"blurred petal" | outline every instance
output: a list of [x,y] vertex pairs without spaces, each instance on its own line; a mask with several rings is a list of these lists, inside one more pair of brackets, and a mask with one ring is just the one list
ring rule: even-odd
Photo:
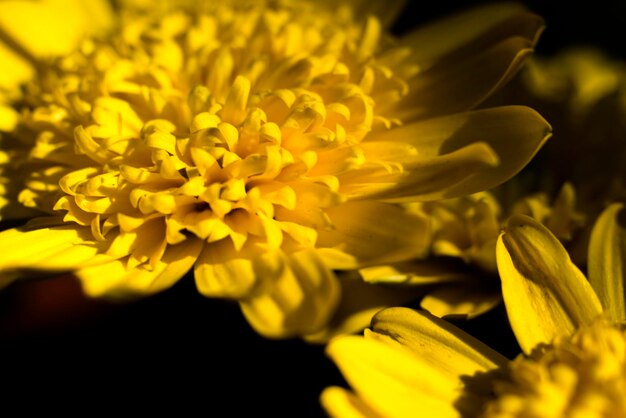
[[[422,200],[432,200],[455,197],[488,189],[500,184],[519,172],[532,158],[551,135],[551,127],[536,111],[523,106],[509,106],[462,113],[410,124],[373,136],[376,139],[405,142],[415,146],[419,153],[417,158],[426,161],[457,152],[474,144],[486,144],[493,152],[498,162],[467,167],[468,158],[441,162],[455,167],[446,166],[446,170],[450,171],[456,168],[461,175],[442,179],[434,176],[437,171],[437,164],[433,168],[423,167],[407,170],[407,174],[398,179],[399,185],[390,185],[386,190],[373,194],[373,196],[391,199],[410,197]],[[431,181],[437,181],[437,187],[430,186]],[[428,170],[432,170],[433,176],[428,176]]]
[[114,298],[156,293],[170,287],[189,271],[198,257],[203,245],[202,240],[189,238],[180,244],[168,246],[160,261],[152,269],[147,263],[134,268],[127,268],[127,259],[118,260],[108,263],[82,269],[74,273],[81,281],[84,291],[91,297],[107,297]]
[[320,399],[322,405],[331,418],[377,418],[381,416],[368,407],[368,405],[348,390],[335,386],[326,388],[322,393]]
[[478,372],[484,372],[503,367],[508,360],[481,342],[445,321],[427,313],[405,308],[390,308],[379,312],[372,320],[372,333],[367,335],[373,338],[406,347],[424,362],[433,366],[450,379],[464,375],[471,376]]
[[417,299],[425,292],[425,288],[419,287],[407,288],[403,286],[393,286],[375,285],[364,282],[358,274],[343,273],[338,278],[341,285],[341,298],[337,310],[331,320],[323,330],[317,333],[305,336],[305,340],[314,343],[325,343],[335,336],[360,332],[370,325],[372,317],[381,309],[392,306],[400,306]]
[[428,221],[424,216],[409,212],[395,205],[372,201],[353,201],[331,208],[326,211],[333,225],[333,229],[320,230],[317,243],[319,247],[336,248],[354,256],[358,263],[353,268],[380,263],[399,261],[422,255],[427,248],[430,238]]
[[318,254],[312,250],[286,255],[280,252],[268,252],[254,259],[254,271],[261,281],[261,288],[250,297],[240,302],[242,310],[247,319],[257,332],[269,338],[279,338],[313,333],[319,330],[330,318],[337,306],[340,296],[340,288],[335,276],[322,262]]
[[326,352],[337,365],[348,382],[360,398],[373,410],[382,416],[405,417],[425,416],[442,417],[457,417],[461,415],[453,406],[460,386],[459,377],[446,375],[437,367],[401,348],[391,346],[374,339],[368,339],[357,336],[344,336],[331,341],[327,347]]
[[485,5],[438,20],[428,25],[422,26],[402,38],[403,43],[414,46],[416,62],[423,68],[427,68],[444,57],[454,54],[467,54],[477,50],[482,50],[488,45],[509,37],[517,36],[536,42],[537,34],[543,26],[543,21],[540,17],[527,12],[521,4],[504,2]]
[[66,54],[72,51],[84,36],[104,31],[112,25],[112,13],[108,2],[104,0],[53,0],[31,1],[7,0],[0,2],[0,40],[19,53],[27,57],[36,59]]
[[626,213],[622,204],[616,204],[611,205],[601,213],[592,230],[589,247],[588,266],[589,281],[597,294],[606,312],[615,323],[626,323],[626,310],[624,282],[624,266],[626,254],[626,227],[625,220]]
[[[6,100],[11,96],[15,95],[19,84],[28,80],[34,75],[34,67],[29,61],[18,54],[2,42],[2,38],[0,36],[0,62],[2,62],[2,71],[0,71],[0,103]],[[14,126],[15,122],[7,109],[0,110],[0,130],[9,131]],[[2,3],[0,3],[1,10]],[[9,97],[2,97],[5,95]]]
[[421,308],[440,318],[451,317],[460,317],[466,319],[472,319],[489,311],[499,304],[502,300],[500,290],[495,286],[491,286],[477,282],[466,284],[447,285],[436,289],[428,293],[422,300],[420,304]]
[[510,322],[517,339],[524,352],[528,354],[540,343],[551,343],[554,338],[561,335],[570,335],[582,325],[587,324],[603,312],[598,299],[586,278],[572,262],[566,250],[547,228],[527,216],[517,215],[509,219],[503,233],[499,237],[496,249],[498,268],[501,278],[503,295]]
[[447,283],[474,279],[475,275],[471,272],[467,271],[465,263],[459,260],[447,258],[445,259],[432,259],[421,260],[417,259],[388,265],[378,265],[364,268],[359,270],[364,281],[374,284],[383,284],[385,283],[422,286],[426,284]]

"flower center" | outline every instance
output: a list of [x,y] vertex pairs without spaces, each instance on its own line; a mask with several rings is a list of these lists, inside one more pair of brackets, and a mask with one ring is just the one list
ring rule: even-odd
[[570,338],[563,337],[556,340],[553,345],[539,348],[528,358],[520,356],[511,363],[510,380],[498,383],[495,388],[498,398],[487,406],[485,417],[520,417],[524,416],[543,417],[611,417],[626,416],[626,332],[623,326],[614,325],[604,320],[598,320],[591,325],[581,329]]
[[[64,211],[63,221],[90,226],[94,240],[111,242],[106,253],[116,258],[130,255],[129,266],[157,263],[168,245],[177,245],[192,235],[210,243],[223,242],[236,250],[255,245],[288,248],[314,247],[319,229],[331,227],[324,210],[342,202],[351,185],[348,170],[386,163],[368,157],[368,148],[359,144],[367,133],[399,122],[387,117],[385,106],[373,107],[380,95],[391,105],[407,92],[405,79],[414,69],[395,54],[373,59],[380,43],[380,25],[373,17],[359,25],[346,15],[301,13],[296,7],[264,8],[223,5],[194,17],[181,12],[156,17],[130,16],[119,35],[109,42],[86,41],[78,51],[41,70],[40,82],[29,84],[26,98],[31,110],[26,112],[18,135],[24,146],[14,151],[26,155],[20,169],[30,173],[18,198],[23,205],[47,212]],[[396,73],[391,72],[385,62],[392,59]]]

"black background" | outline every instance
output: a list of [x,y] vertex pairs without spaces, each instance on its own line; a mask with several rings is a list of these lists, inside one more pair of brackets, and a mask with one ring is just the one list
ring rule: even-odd
[[[50,281],[19,282],[0,293],[0,377],[5,385],[2,398],[5,406],[15,405],[24,413],[29,410],[45,408],[48,412],[64,412],[89,416],[104,410],[126,415],[129,411],[143,415],[150,415],[158,411],[171,411],[171,416],[298,416],[309,417],[324,416],[318,402],[319,393],[325,386],[344,383],[333,364],[324,356],[323,347],[306,344],[299,340],[271,341],[257,336],[244,321],[236,304],[203,298],[196,291],[191,277],[186,277],[171,289],[153,297],[123,305],[115,305],[82,299],[78,288],[70,277]],[[548,25],[537,48],[538,55],[548,55],[570,45],[584,44],[601,47],[616,58],[624,58],[626,48],[621,43],[626,22],[626,1],[569,2],[535,1],[525,2],[530,9],[544,16]],[[443,15],[484,1],[411,2],[393,30],[399,33]],[[504,312],[497,310],[491,314],[461,325],[511,356],[511,336],[500,319]]]

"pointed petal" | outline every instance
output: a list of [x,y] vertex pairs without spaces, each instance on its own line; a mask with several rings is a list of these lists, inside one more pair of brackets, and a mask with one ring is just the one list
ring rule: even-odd
[[400,261],[422,255],[426,250],[430,241],[430,234],[428,220],[421,215],[409,212],[397,206],[373,201],[353,201],[325,210],[333,225],[333,229],[319,230],[317,247],[336,248],[355,257],[359,267],[373,264]]
[[420,304],[421,308],[440,318],[457,318],[472,319],[489,311],[499,304],[502,300],[500,289],[495,286],[489,286],[489,283],[474,282],[467,284],[446,285],[438,288],[428,293],[422,300]]
[[[438,188],[428,187],[428,183],[422,185],[419,180],[429,180],[428,176],[418,172],[429,168],[416,166],[415,173],[409,171],[405,178],[401,178],[398,185],[389,186],[387,190],[374,194],[373,197],[388,198],[410,197],[421,200],[432,200],[456,197],[488,189],[500,184],[519,172],[532,158],[551,135],[551,127],[536,111],[523,106],[506,106],[463,113],[405,125],[373,137],[372,140],[381,140],[406,142],[418,148],[418,158],[425,160],[439,158],[477,143],[486,144],[495,154],[498,164],[483,164],[463,177],[453,179],[446,184],[443,180],[439,180]],[[468,161],[464,159],[454,160],[461,172]]]
[[624,281],[626,254],[626,212],[622,204],[615,203],[606,208],[598,218],[592,230],[589,246],[588,265],[589,280],[611,320],[617,323],[626,323],[626,310]]
[[375,339],[368,339],[358,336],[345,336],[332,340],[326,348],[327,355],[337,364],[343,375],[359,397],[373,410],[383,416],[404,417],[426,416],[447,417],[460,417],[453,404],[457,397],[460,386],[459,376],[450,376],[441,372],[439,368],[431,365],[398,346],[391,346]]
[[364,281],[374,284],[385,284],[383,283],[422,286],[428,284],[447,283],[451,282],[472,281],[477,279],[476,275],[468,270],[466,264],[459,260],[446,258],[442,259],[429,258],[424,260],[415,259],[404,262],[386,265],[378,265],[361,269],[359,270]]
[[401,286],[392,286],[376,285],[364,282],[356,272],[346,272],[338,276],[341,287],[341,298],[337,310],[327,325],[319,332],[305,336],[305,340],[312,343],[326,343],[333,337],[340,335],[360,333],[370,325],[372,317],[381,309],[392,306],[399,306],[418,299],[427,290],[423,287],[408,288]]
[[284,338],[314,333],[326,324],[336,309],[340,296],[340,287],[334,274],[323,264],[321,259],[313,249],[287,255],[280,252],[267,252],[253,261],[254,271],[261,282],[260,287],[249,299],[241,301],[242,312],[255,330],[268,338]]
[[485,372],[502,367],[507,363],[507,359],[478,340],[447,322],[422,311],[417,311],[406,308],[390,308],[379,312],[372,320],[372,332],[369,336],[391,344],[397,344],[405,347],[418,356],[425,362],[433,365],[450,378],[457,377],[463,375],[471,376],[478,372]]
[[351,392],[340,387],[333,386],[325,389],[320,396],[320,400],[322,405],[331,418],[377,418],[381,417],[377,413],[367,406],[367,404],[356,396]]
[[189,238],[180,244],[168,246],[160,261],[152,268],[147,264],[143,264],[137,267],[128,269],[126,259],[118,260],[108,263],[82,269],[76,272],[76,276],[80,279],[84,290],[90,297],[122,298],[132,296],[155,293],[170,287],[188,272],[198,257],[203,245],[203,240]]
[[496,250],[498,269],[501,278],[503,296],[510,322],[519,344],[525,353],[529,354],[537,344],[551,343],[554,338],[561,335],[570,335],[580,326],[589,323],[602,313],[602,308],[596,295],[584,275],[572,262],[566,250],[548,229],[531,218],[523,215],[516,215],[509,219],[503,232],[498,239]]

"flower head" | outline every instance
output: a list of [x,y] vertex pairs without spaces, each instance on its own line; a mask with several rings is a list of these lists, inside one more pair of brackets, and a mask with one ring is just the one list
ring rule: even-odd
[[427,313],[403,308],[386,309],[376,315],[364,337],[354,336],[338,337],[329,344],[328,351],[356,392],[356,396],[340,388],[327,388],[321,399],[332,416],[378,416],[397,417],[418,415],[507,417],[522,416],[554,417],[577,416],[606,417],[623,415],[626,384],[626,334],[623,328],[625,311],[623,285],[623,244],[619,244],[625,235],[621,221],[622,205],[608,207],[594,226],[590,248],[590,283],[570,259],[565,249],[549,230],[531,218],[519,215],[510,219],[497,244],[498,264],[508,317],[523,353],[512,362],[452,325]]
[[[6,200],[47,215],[0,234],[0,251],[11,254],[0,262],[7,281],[23,269],[75,271],[88,295],[113,297],[157,292],[170,286],[192,268],[199,291],[208,296],[238,299],[251,326],[266,336],[279,337],[312,333],[325,326],[340,301],[340,286],[334,272],[418,257],[425,251],[430,236],[424,217],[398,206],[396,202],[451,197],[479,191],[506,180],[528,162],[549,135],[549,127],[539,115],[525,107],[506,107],[466,112],[512,75],[532,47],[542,20],[514,6],[495,6],[482,11],[486,23],[463,38],[433,46],[428,44],[440,29],[432,27],[399,40],[388,35],[377,16],[359,17],[347,6],[316,5],[308,2],[229,2],[179,9],[167,6],[164,13],[146,14],[133,6],[121,17],[118,33],[106,38],[84,40],[76,51],[40,65],[38,77],[26,85],[19,123],[4,139]],[[522,25],[511,33],[507,20]]]

